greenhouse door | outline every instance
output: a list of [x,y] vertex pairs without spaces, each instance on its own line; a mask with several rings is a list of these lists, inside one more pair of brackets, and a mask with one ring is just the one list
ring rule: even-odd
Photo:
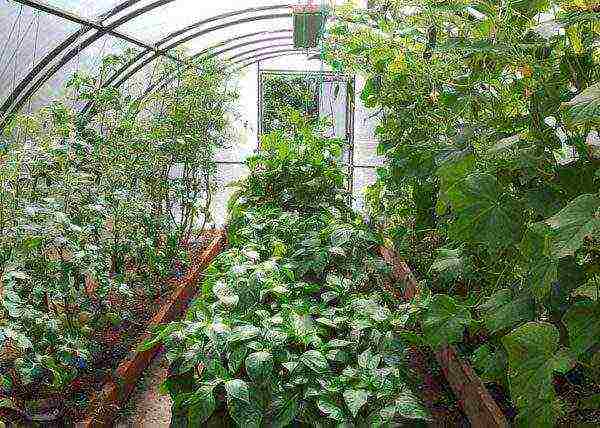
[[326,137],[335,137],[347,140],[349,148],[345,155],[345,163],[352,164],[352,159],[354,103],[354,78],[336,73],[315,71],[298,71],[260,70],[259,75],[259,87],[258,130],[259,136],[277,129],[285,123],[285,116],[291,109],[299,111],[308,116],[326,118],[331,125],[327,127],[324,133]]

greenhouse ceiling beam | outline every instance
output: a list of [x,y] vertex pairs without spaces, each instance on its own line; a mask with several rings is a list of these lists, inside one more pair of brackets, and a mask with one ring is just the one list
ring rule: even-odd
[[[134,10],[126,14],[107,25],[104,30],[98,30],[74,48],[69,51],[55,63],[49,67],[47,71],[38,79],[34,81],[37,75],[43,72],[47,67],[54,60],[82,36],[89,32],[90,28],[83,28],[71,35],[42,59],[15,88],[0,108],[0,114],[3,115],[0,121],[0,130],[4,127],[8,121],[9,117],[21,108],[26,101],[45,83],[59,70],[83,50],[106,34],[106,31],[114,29],[141,15],[166,4],[173,2],[175,0],[156,0],[156,1]],[[101,20],[106,20],[123,9],[119,5],[111,11],[103,15]],[[130,0],[121,6],[128,7],[140,1],[141,0]]]
[[240,36],[224,41],[210,47],[204,49],[193,55],[192,58],[198,58],[205,54],[214,52],[218,55],[225,52],[241,47],[257,43],[263,43],[261,42],[288,39],[292,39],[292,35],[277,37],[273,37],[256,40],[235,45],[223,50],[218,51],[214,51],[214,49],[224,46],[232,42],[260,34],[269,34],[292,33],[293,30],[288,29],[286,30],[280,30],[256,33],[252,33],[248,35]]
[[[275,19],[289,17],[293,16],[289,13],[283,14],[274,14],[262,15],[254,17],[245,18],[211,27],[187,36],[184,38],[176,41],[162,49],[167,50],[173,49],[186,42],[218,30],[224,29],[228,27],[245,23],[268,19]],[[147,65],[158,57],[158,55],[153,55],[143,61],[132,69],[124,76],[117,81],[118,78],[137,62],[141,60],[146,53],[139,55],[127,64],[122,67],[106,80],[105,86],[111,85],[115,81],[114,87],[118,87],[142,68]],[[244,11],[238,11],[238,14],[245,13]]]
[[[175,79],[173,78],[161,81],[160,81],[155,84],[147,89],[143,96],[147,96],[151,92],[156,89],[160,89],[167,85]],[[247,51],[243,54],[246,54],[252,52],[256,52],[263,49],[267,49],[286,46],[290,47],[294,45],[290,43],[291,44],[277,44],[266,46],[249,51]],[[215,52],[206,58],[213,58],[223,52]],[[260,40],[252,43],[257,43],[265,41],[266,40]],[[298,51],[296,48],[294,51]],[[231,57],[234,58],[236,57]]]
[[[162,89],[174,80],[175,80],[176,76],[167,76],[169,77],[160,80],[150,85],[138,99],[140,100],[147,96],[154,91]],[[206,53],[211,52],[209,51],[215,47],[213,46],[195,54],[194,57],[198,57]],[[291,32],[293,30],[275,30],[267,33],[287,32],[287,31]],[[84,109],[83,113],[92,106],[92,102],[89,102]],[[268,39],[262,39],[252,42],[255,43],[259,43],[263,42]],[[237,39],[243,38],[244,36],[239,36],[228,41],[233,41]],[[206,58],[211,58],[219,54],[216,52],[212,55]],[[192,67],[188,65],[184,71]],[[250,35],[245,35],[247,37],[256,33],[251,33]],[[221,42],[222,45],[226,42]]]
[[[291,33],[294,31],[290,29],[279,29],[277,30],[263,31],[246,34],[238,36],[222,41],[199,52],[189,57],[193,59],[197,58],[209,52],[213,49],[224,46],[235,41],[241,40],[245,38],[254,37],[260,35],[266,35],[286,33]],[[166,84],[170,83],[175,77],[171,76],[171,78],[162,79],[150,85],[145,92],[144,96],[151,92],[159,85],[166,80]],[[135,68],[123,78],[120,79],[115,86],[116,88],[125,82],[126,80],[142,68],[146,63],[140,67],[139,65]],[[79,113],[83,115],[87,113],[91,108],[93,104],[93,101],[88,101],[84,107]],[[111,84],[114,80],[112,75],[106,82],[105,85]],[[195,64],[189,64],[185,67],[184,71],[192,68]],[[261,42],[266,40],[270,40],[275,38],[268,38],[266,39],[261,39],[254,42]],[[140,59],[148,53],[144,53],[138,56],[136,61]]]
[[104,25],[100,22],[87,19],[82,16],[48,4],[40,0],[12,0],[16,2],[58,17],[83,26],[100,31],[143,48],[148,51],[153,51],[159,54],[167,56],[172,59],[177,61],[181,61],[179,58],[159,49],[155,46],[133,36]]
[[[163,50],[169,50],[175,48],[184,43],[212,32],[227,28],[233,26],[257,21],[292,17],[292,13],[280,13],[276,14],[269,14],[243,18],[230,22],[213,26],[189,35],[184,38],[174,41],[170,45],[163,48]],[[159,57],[155,54],[142,60],[145,53],[139,55],[130,62],[122,67],[106,80],[104,87],[111,85],[116,88],[119,87],[141,69]],[[90,103],[84,107],[82,113],[89,111]],[[135,63],[141,60],[138,65],[130,69]],[[124,76],[120,77],[128,68],[129,70]],[[238,11],[238,14],[245,13],[244,11]]]

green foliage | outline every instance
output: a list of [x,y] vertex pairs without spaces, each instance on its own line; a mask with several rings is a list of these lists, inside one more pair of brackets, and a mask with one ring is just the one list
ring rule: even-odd
[[[551,384],[556,354],[573,353],[589,378],[595,376],[584,350],[595,349],[596,336],[582,333],[593,329],[597,300],[585,300],[596,292],[599,260],[598,152],[597,147],[600,65],[597,1],[540,1],[420,2],[375,0],[364,10],[345,7],[338,9],[325,44],[325,56],[334,69],[366,75],[361,97],[366,106],[379,110],[382,118],[377,129],[378,153],[387,158],[367,196],[370,217],[432,291],[447,293],[413,304],[423,327],[423,340],[434,346],[449,342],[461,342],[466,328],[476,337],[488,337],[487,341],[472,355],[483,375],[502,384],[506,378],[523,426],[553,426],[560,414]],[[565,27],[560,31],[538,21],[541,16],[552,16]],[[502,362],[507,351],[509,366]]]
[[524,325],[503,338],[503,342],[508,354],[510,389],[517,406],[522,412],[519,416],[519,426],[529,426],[550,427],[554,426],[554,415],[556,404],[556,395],[552,383],[552,375],[554,370],[565,372],[570,362],[568,355],[559,351],[559,334],[557,329],[550,324],[541,322],[532,322]]
[[301,114],[305,120],[317,121],[319,113],[319,82],[315,76],[300,76],[281,74],[267,74],[263,77],[262,86],[262,117],[261,130],[263,134],[269,134],[276,131],[287,132],[290,115]]
[[[251,175],[239,183],[238,193],[230,201],[229,249],[218,256],[208,270],[200,295],[188,311],[185,321],[169,328],[165,340],[172,373],[169,386],[178,375],[188,379],[193,388],[170,388],[178,421],[190,420],[197,413],[205,421],[209,416],[207,411],[226,403],[227,415],[238,426],[289,426],[294,423],[334,427],[341,423],[356,427],[367,421],[386,426],[408,419],[427,420],[428,414],[408,387],[410,379],[404,361],[406,345],[402,340],[389,296],[382,292],[382,285],[389,273],[386,264],[374,254],[379,242],[348,204],[343,167],[338,161],[342,146],[340,141],[320,138],[308,127],[298,124],[294,138],[286,139],[279,133],[265,135],[260,153],[247,160]],[[191,394],[201,397],[204,403],[191,406],[183,399]],[[204,392],[208,385],[215,388],[208,396]]]
[[432,346],[438,348],[446,344],[459,342],[462,340],[464,329],[472,323],[471,315],[467,308],[462,307],[454,301],[451,297],[444,295],[435,295],[429,304],[423,316],[423,332]]
[[[174,263],[186,263],[185,245],[192,231],[206,221],[215,172],[214,153],[228,135],[229,120],[225,117],[236,94],[223,92],[223,76],[214,77],[215,63],[196,64],[206,72],[186,71],[167,63],[157,64],[157,73],[178,78],[178,83],[138,101],[114,88],[99,85],[127,59],[111,56],[104,60],[98,75],[74,75],[68,84],[81,101],[90,101],[92,106],[89,116],[82,116],[65,104],[57,103],[42,109],[36,115],[16,117],[4,136],[6,148],[0,154],[0,374],[12,380],[9,394],[33,390],[31,385],[59,392],[79,374],[92,366],[102,344],[96,343],[95,334],[132,316],[133,301],[156,298],[164,279],[174,274]],[[170,172],[178,165],[184,169],[180,178]],[[159,101],[163,109],[155,109],[152,104]]]

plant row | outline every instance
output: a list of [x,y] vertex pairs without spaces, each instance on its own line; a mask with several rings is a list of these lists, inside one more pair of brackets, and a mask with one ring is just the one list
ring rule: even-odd
[[[174,79],[175,83],[145,97],[138,97],[102,83],[128,60],[123,57],[106,57],[97,76],[76,74],[65,88],[76,97],[73,103],[54,103],[34,115],[16,117],[3,137],[0,152],[0,396],[30,399],[62,391],[78,374],[85,373],[97,362],[105,340],[101,333],[126,322],[130,325],[138,322],[135,304],[152,300],[161,293],[163,280],[181,271],[187,257],[185,243],[210,220],[209,209],[215,171],[214,152],[227,139],[229,122],[228,114],[236,94],[224,89],[222,75],[215,73],[217,64],[205,63],[186,69],[165,62],[157,65],[157,76]],[[91,102],[91,109],[85,114],[78,112],[73,106]]]
[[170,374],[164,386],[173,399],[173,426],[192,426],[228,421],[243,427],[283,427],[299,423],[320,427],[335,426],[392,426],[409,421],[414,425],[429,419],[428,413],[410,388],[412,377],[406,365],[407,344],[400,338],[405,318],[394,299],[382,290],[389,281],[389,269],[376,254],[379,242],[362,220],[350,207],[343,165],[340,161],[343,149],[342,141],[323,138],[297,114],[288,128],[263,136],[260,152],[247,160],[250,175],[235,185],[239,188],[229,205],[229,249],[220,255],[208,270],[200,294],[190,308],[184,320],[162,329],[148,346],[160,341],[164,342],[171,365]]
[[437,348],[449,343],[458,344],[464,354],[471,357],[483,379],[505,387],[517,409],[517,426],[551,427],[558,423],[598,422],[600,415],[600,286],[599,269],[600,207],[598,157],[600,114],[600,10],[597,2],[589,0],[541,1],[380,1],[370,2],[370,9],[339,8],[326,42],[326,58],[335,69],[363,73],[367,80],[360,97],[381,118],[377,129],[378,151],[386,160],[368,194],[371,219],[424,279],[422,296],[414,305],[421,333],[418,340]]

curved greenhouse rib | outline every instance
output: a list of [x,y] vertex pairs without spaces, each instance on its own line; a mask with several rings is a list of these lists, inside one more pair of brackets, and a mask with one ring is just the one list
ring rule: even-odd
[[[157,0],[149,4],[134,10],[119,18],[109,24],[102,30],[98,30],[78,45],[66,53],[58,62],[53,65],[38,79],[32,83],[33,79],[44,70],[49,63],[82,35],[89,33],[89,29],[82,29],[71,36],[51,52],[35,67],[31,71],[19,84],[6,100],[0,109],[0,113],[4,115],[0,123],[0,129],[4,127],[10,115],[17,111],[31,96],[59,70],[83,50],[106,34],[108,30],[112,30],[125,23],[137,17],[176,0]],[[136,3],[142,0],[133,0],[126,3],[129,5]],[[103,16],[102,21],[104,21],[114,15]],[[30,88],[22,95],[21,95],[28,86]]]
[[251,8],[239,10],[218,15],[211,17],[211,18],[196,22],[189,25],[182,29],[170,33],[157,42],[155,46],[159,46],[173,39],[178,36],[183,34],[207,23],[213,22],[217,20],[224,19],[230,17],[236,16],[245,13],[249,13],[265,11],[269,10],[282,9],[289,9],[291,5],[284,4],[279,5],[275,5]]
[[[280,44],[276,44],[262,47],[254,49],[241,52],[231,57],[225,59],[226,62],[230,62],[246,55],[255,53],[266,49],[277,48],[293,48],[295,44],[291,43],[284,43]],[[302,51],[295,48],[292,50],[298,51]],[[274,51],[274,53],[280,52],[282,51]]]
[[[292,33],[293,29],[279,29],[277,30],[263,31],[250,33],[228,39],[204,49],[190,57],[193,59],[197,58],[215,49],[239,40],[260,35],[266,35],[286,33]],[[172,82],[173,78],[166,77],[165,79],[159,80],[153,83],[152,82],[142,96],[145,96],[151,92],[160,84],[160,88],[165,87],[161,83],[166,82],[165,84]],[[82,114],[86,114],[91,108],[93,104],[93,101],[89,101],[80,112]],[[145,56],[148,52],[144,52],[138,55],[137,54],[135,62]],[[128,79],[120,79],[118,83],[114,86],[117,87],[124,83]],[[269,38],[265,39],[256,40],[255,43],[271,40],[276,38]],[[194,67],[193,63],[185,66],[184,70]],[[141,67],[135,69],[133,74],[141,69]],[[104,85],[111,83],[109,80]]]
[[[164,50],[170,50],[186,42],[218,30],[241,24],[263,20],[286,18],[291,17],[292,13],[281,13],[279,14],[274,14],[262,15],[251,17],[242,18],[235,21],[225,23],[210,27],[189,35],[184,38],[178,40],[161,49]],[[159,55],[154,54],[145,59],[141,60],[149,52],[143,52],[136,56],[130,63],[126,64],[106,80],[105,86],[112,84],[113,87],[119,87],[141,69],[159,57]],[[142,61],[131,69],[124,75],[120,77],[127,69],[140,60]],[[90,107],[87,104],[83,111],[88,111]]]
[[[153,92],[160,90],[173,81],[176,77],[171,76],[170,78],[161,80],[156,82],[148,87],[141,96],[137,97],[139,101]],[[291,44],[287,45],[276,45],[266,46],[261,48],[264,49],[282,46],[294,46]],[[295,52],[297,54],[302,52],[294,48],[289,50],[285,50],[288,51]],[[264,54],[269,54],[275,52],[282,52],[278,50],[279,51],[274,51],[263,53]],[[261,50],[261,49],[257,49],[248,52],[255,52]],[[212,55],[207,58],[211,58],[217,55]],[[187,67],[191,69],[191,66]],[[256,41],[261,42],[262,41]]]
[[[295,50],[288,51],[290,52],[274,55],[273,56],[273,52],[269,52],[254,56],[250,58],[246,58],[239,61],[233,62],[229,65],[230,67],[235,65],[242,64],[241,65],[233,69],[233,72],[239,71],[247,67],[257,63],[261,61],[283,57],[288,56],[294,56],[302,53]],[[245,61],[251,61],[246,63]]]
[[[279,9],[288,6],[270,6],[268,7],[243,9],[214,16],[194,23],[181,30],[174,32],[157,42],[155,46],[157,47],[192,29],[208,23],[236,16],[254,12],[257,10],[270,10]],[[105,83],[105,87],[116,81],[124,73],[150,52],[148,51],[143,51],[110,76]],[[192,39],[208,33],[201,32],[195,34],[193,38],[179,40],[162,49],[166,51],[178,46],[183,43]],[[152,56],[144,60],[143,64],[134,66],[134,73],[127,73],[128,78],[155,59],[159,56]],[[212,30],[220,29],[226,27],[212,27]],[[228,24],[236,25],[239,20]],[[254,19],[250,19],[242,22],[250,22]],[[120,86],[118,82],[115,86]]]
[[[264,52],[260,54],[247,58],[243,58],[237,61],[230,62],[227,67],[233,67],[239,64],[242,64],[232,70],[235,72],[251,65],[255,64],[260,61],[288,56],[293,56],[302,54],[303,52],[296,49],[289,49],[291,50],[276,51]],[[283,52],[276,55],[272,55],[278,52]]]

